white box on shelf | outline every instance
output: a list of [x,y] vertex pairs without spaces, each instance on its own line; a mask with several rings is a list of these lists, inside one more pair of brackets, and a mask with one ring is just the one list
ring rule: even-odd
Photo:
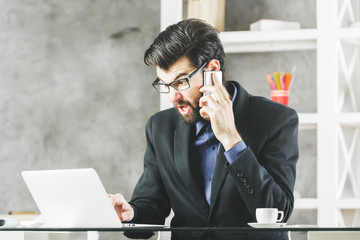
[[296,29],[300,29],[300,22],[294,21],[272,20],[274,19],[260,19],[259,21],[255,22],[250,25],[250,31],[268,31],[279,30]]

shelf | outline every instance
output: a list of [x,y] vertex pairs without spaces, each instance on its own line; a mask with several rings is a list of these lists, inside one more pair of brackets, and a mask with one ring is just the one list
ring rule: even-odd
[[[336,121],[340,124],[345,125],[356,126],[360,126],[360,112],[350,112],[348,113],[340,113],[336,115]],[[318,123],[318,114],[314,113],[298,113],[299,119],[299,124],[301,129],[311,129],[316,128],[316,127]]]
[[337,36],[338,38],[346,40],[351,39],[360,39],[360,28],[342,28],[337,31]]
[[358,112],[350,112],[348,113],[339,113],[336,118],[338,123],[346,125],[351,125],[360,126],[360,113]]
[[[297,209],[317,209],[319,204],[318,201],[318,199],[314,198],[296,198],[294,204],[294,208]],[[337,209],[360,209],[360,203],[359,199],[354,199],[338,199],[335,204]]]
[[[226,53],[239,53],[262,52],[291,51],[304,50],[312,50],[316,49],[316,42],[318,34],[317,29],[300,29],[298,30],[266,31],[237,31],[221,32],[220,35]],[[344,28],[337,30],[336,34],[339,39],[355,44],[360,44],[360,30],[357,28]]]
[[360,209],[360,202],[358,198],[356,199],[341,199],[337,200],[336,204],[337,208],[342,209]]
[[302,50],[311,50],[316,49],[317,29],[300,29],[298,30],[267,31],[237,31],[221,32],[220,37],[224,46],[225,53],[236,53],[259,52],[289,51]]
[[318,115],[315,113],[298,113],[299,119],[299,125],[300,129],[312,129],[316,128],[318,120]]
[[360,28],[342,28],[337,31],[337,36],[341,41],[345,43],[354,44],[360,46]]
[[[237,31],[221,32],[220,35],[226,53],[238,53],[261,52],[290,51],[305,50],[312,50],[316,49],[316,42],[318,34],[317,29],[300,29],[298,30],[266,31]],[[355,44],[360,44],[360,29],[356,28],[344,28],[337,30],[336,35],[341,40]]]
[[297,209],[317,209],[318,207],[318,200],[315,198],[296,198],[294,204],[294,208]]
[[[297,209],[317,209],[319,204],[318,203],[318,199],[314,198],[296,198],[294,204],[294,208]],[[335,204],[338,209],[360,209],[360,203],[359,199],[354,199],[338,199]]]

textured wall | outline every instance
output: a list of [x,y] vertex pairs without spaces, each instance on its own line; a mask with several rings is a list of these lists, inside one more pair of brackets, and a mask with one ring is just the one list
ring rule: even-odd
[[0,183],[0,213],[5,213],[11,210],[37,210],[20,175],[21,170],[93,167],[97,170],[108,192],[123,192],[128,198],[142,170],[142,160],[145,146],[144,127],[148,117],[159,109],[158,95],[151,87],[152,80],[155,76],[155,70],[143,65],[143,53],[160,30],[160,5],[158,1],[123,0],[105,0],[91,1],[87,0],[67,1],[49,0],[45,1],[37,0],[26,1],[16,0],[8,1],[0,0]]

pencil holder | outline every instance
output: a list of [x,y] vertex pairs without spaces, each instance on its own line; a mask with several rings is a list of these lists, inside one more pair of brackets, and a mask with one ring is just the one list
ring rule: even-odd
[[288,106],[289,92],[288,90],[272,90],[271,93],[271,100],[273,100],[274,101],[285,105]]

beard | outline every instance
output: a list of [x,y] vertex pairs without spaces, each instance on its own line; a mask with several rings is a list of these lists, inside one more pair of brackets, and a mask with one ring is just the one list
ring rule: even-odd
[[[186,101],[181,101],[174,103],[174,107],[177,113],[181,118],[183,121],[189,124],[194,125],[199,121],[202,119],[202,118],[199,111],[200,111],[200,108],[198,102],[199,102],[199,98],[195,103],[196,104],[191,104],[190,102]],[[184,115],[180,112],[179,107],[181,105],[185,105],[189,106],[190,110],[188,114]]]

